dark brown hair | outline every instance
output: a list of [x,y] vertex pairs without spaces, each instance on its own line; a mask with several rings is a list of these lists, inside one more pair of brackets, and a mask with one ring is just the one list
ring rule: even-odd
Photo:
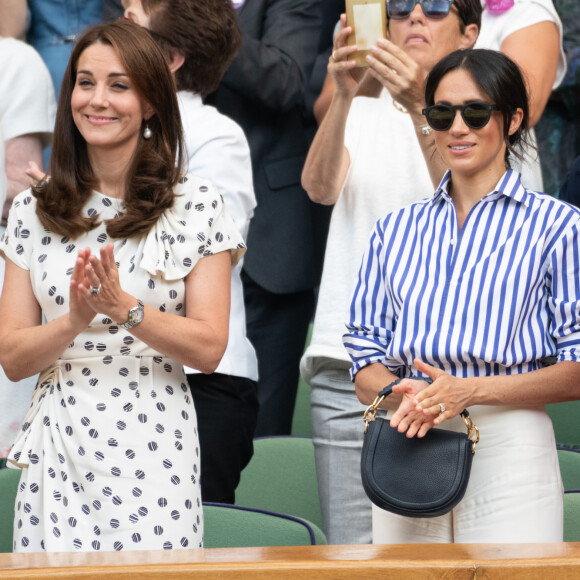
[[453,0],[456,7],[461,24],[461,31],[463,34],[465,27],[471,24],[476,24],[479,32],[481,29],[481,20],[483,8],[480,0]]
[[[522,154],[518,152],[518,148],[530,147],[529,136],[529,107],[526,86],[521,70],[509,57],[499,51],[484,49],[467,49],[456,51],[448,55],[436,64],[427,77],[425,92],[425,101],[427,106],[433,105],[436,91],[442,79],[451,72],[458,70],[465,70],[472,76],[475,81],[497,107],[503,118],[503,135],[506,146],[505,161],[506,169],[510,167],[509,158],[511,154],[523,161]],[[519,108],[523,111],[523,117],[520,126],[513,134],[508,135],[513,114]]]
[[168,56],[176,49],[185,57],[185,62],[175,73],[177,89],[189,91],[205,96],[216,90],[233,57],[240,46],[242,37],[231,0],[142,0],[142,8],[150,18],[149,28],[152,35],[159,43],[164,53]]
[[121,63],[139,95],[150,105],[154,113],[147,123],[152,132],[151,139],[145,140],[141,132],[131,164],[127,171],[124,200],[126,211],[117,218],[107,221],[107,232],[113,238],[126,238],[139,236],[149,231],[162,213],[174,204],[174,189],[182,173],[182,157],[183,145],[181,123],[173,79],[162,52],[146,30],[128,20],[119,20],[109,24],[97,25],[86,30],[75,45],[63,78],[56,118],[50,165],[51,179],[33,188],[33,193],[37,198],[37,214],[43,226],[53,232],[74,238],[98,226],[99,215],[84,216],[82,210],[91,193],[97,186],[95,176],[89,160],[86,143],[73,121],[71,98],[76,81],[78,60],[87,47],[100,43],[111,46],[117,54]]

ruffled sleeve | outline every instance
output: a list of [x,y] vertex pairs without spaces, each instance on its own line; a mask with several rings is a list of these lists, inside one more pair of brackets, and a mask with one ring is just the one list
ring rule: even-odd
[[243,239],[229,214],[219,191],[208,181],[188,173],[181,181],[176,190],[176,200],[173,208],[163,213],[155,225],[146,235],[140,266],[153,276],[160,275],[167,280],[181,279],[187,276],[199,259],[224,251],[230,251],[233,266],[241,259],[246,249]]
[[15,197],[9,214],[6,229],[0,241],[0,253],[21,268],[26,270],[30,270],[31,257],[33,249],[33,241],[32,232],[35,224],[39,223],[35,213],[36,201],[30,190],[26,190]]

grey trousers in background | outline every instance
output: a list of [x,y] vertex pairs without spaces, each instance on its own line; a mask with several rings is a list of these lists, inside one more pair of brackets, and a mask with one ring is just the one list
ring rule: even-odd
[[316,362],[311,380],[311,404],[316,467],[324,531],[330,544],[363,544],[372,543],[372,526],[371,503],[363,489],[360,474],[360,461],[364,431],[363,414],[366,407],[358,401],[349,373],[350,362],[320,357]]

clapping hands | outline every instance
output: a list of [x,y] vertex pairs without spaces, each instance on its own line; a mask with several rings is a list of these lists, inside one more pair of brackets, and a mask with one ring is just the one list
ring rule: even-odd
[[124,320],[129,309],[135,300],[122,289],[119,282],[119,274],[113,253],[114,243],[110,243],[100,249],[100,258],[93,254],[89,248],[80,251],[72,274],[70,287],[71,317],[74,326],[79,328],[79,332],[86,328],[96,313],[103,313],[115,321]]

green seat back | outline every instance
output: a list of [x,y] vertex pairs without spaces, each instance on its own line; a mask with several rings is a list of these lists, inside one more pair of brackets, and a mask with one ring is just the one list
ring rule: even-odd
[[320,529],[310,522],[281,514],[237,506],[222,504],[205,503],[203,507],[204,513],[204,548],[287,546],[327,544],[326,538]]
[[[239,508],[235,506],[204,504],[205,536],[204,541],[206,547],[236,547],[302,545],[327,544],[326,538],[320,529],[315,525],[300,519],[277,514]],[[0,552],[12,552],[13,534],[14,505],[21,470],[0,469]]]
[[580,490],[580,450],[558,448],[558,458],[563,484],[565,490]]
[[314,457],[314,448],[311,438],[285,436],[260,438],[254,440],[254,455],[242,473],[239,485],[236,490],[236,505],[255,508],[291,515],[305,519],[322,529],[322,521]]
[[[299,380],[291,428],[291,435],[297,436],[312,437],[313,433],[311,414],[311,404],[310,402],[311,388],[300,376]],[[305,348],[306,349],[310,343],[313,329],[313,324],[311,323],[308,330]]]
[[311,388],[300,376],[297,392],[291,430],[292,435],[297,436],[312,437],[313,432],[311,416],[311,405],[310,400],[311,392]]
[[568,492],[564,494],[564,542],[580,542],[580,491],[575,491],[573,492]]
[[0,552],[13,552],[13,531],[14,511],[16,494],[21,472],[20,470],[5,468],[0,469]]
[[545,405],[546,410],[552,420],[557,445],[572,448],[580,449],[580,400]]

